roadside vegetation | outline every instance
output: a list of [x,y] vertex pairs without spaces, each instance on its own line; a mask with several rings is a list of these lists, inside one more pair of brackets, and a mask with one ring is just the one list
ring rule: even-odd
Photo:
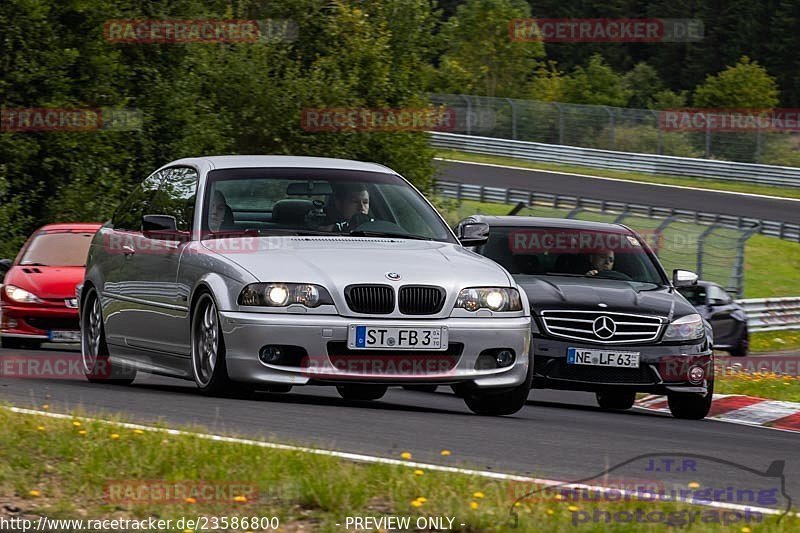
[[786,352],[797,351],[797,355],[800,355],[800,330],[788,330],[784,331],[755,332],[750,334],[750,348],[752,352]]
[[771,371],[751,371],[742,364],[729,361],[733,366],[717,377],[715,384],[715,392],[721,394],[737,394],[762,398],[794,402],[800,402],[800,376],[796,376],[781,374]]
[[[151,516],[175,520],[185,517],[278,517],[282,530],[341,531],[347,516],[409,516],[414,524],[418,517],[453,517],[455,531],[509,531],[512,507],[519,517],[518,531],[573,531],[574,513],[593,509],[587,505],[553,499],[513,505],[514,499],[527,493],[504,482],[468,475],[430,471],[415,466],[358,464],[334,458],[295,451],[278,450],[235,443],[216,442],[191,436],[129,429],[111,424],[17,414],[0,408],[0,502],[16,516],[59,518],[147,518]],[[201,481],[213,487],[226,487],[230,484],[250,487],[249,497],[230,491],[210,502],[189,498],[166,504],[152,496],[145,504],[111,501],[109,487],[144,482],[168,485]],[[671,503],[605,503],[596,505],[615,511],[674,512],[709,509]],[[779,524],[772,516],[757,524],[757,531],[793,531],[800,527],[799,519],[786,516]],[[630,531],[631,524],[595,524],[576,527],[581,531]],[[741,522],[731,525],[703,524],[704,531],[746,531]],[[457,450],[442,452],[439,463],[456,466],[460,463]],[[413,449],[398,455],[397,460],[414,461]],[[671,526],[655,525],[652,530],[666,530]]]

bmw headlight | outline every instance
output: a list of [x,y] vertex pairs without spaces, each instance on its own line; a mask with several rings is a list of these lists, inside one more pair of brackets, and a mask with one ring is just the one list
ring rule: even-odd
[[522,310],[521,298],[518,291],[513,288],[467,288],[460,292],[456,302],[456,307],[465,309],[469,311],[476,311],[483,308],[498,312],[509,311],[518,311]]
[[311,308],[317,307],[321,305],[333,305],[333,301],[327,290],[319,285],[291,283],[256,283],[247,286],[243,289],[238,299],[239,305],[249,306],[283,307],[295,304],[299,304]]
[[664,336],[664,341],[681,341],[694,340],[705,336],[705,329],[703,321],[699,314],[691,314],[678,319],[672,322],[667,329]]
[[32,293],[21,288],[11,285],[6,285],[4,288],[7,297],[13,301],[23,303],[41,303],[42,300]]

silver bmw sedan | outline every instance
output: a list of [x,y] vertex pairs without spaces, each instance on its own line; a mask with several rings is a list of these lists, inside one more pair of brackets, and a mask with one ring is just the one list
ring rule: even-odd
[[161,168],[145,179],[93,238],[84,281],[79,293],[84,371],[91,382],[131,383],[139,371],[193,380],[202,393],[215,395],[245,390],[285,392],[298,385],[334,385],[343,399],[376,400],[392,385],[451,385],[475,413],[491,415],[513,414],[525,404],[531,383],[529,306],[526,297],[503,267],[464,248],[486,242],[489,226],[467,222],[453,232],[422,194],[396,172],[377,164],[334,159],[280,156],[220,156],[177,160]]

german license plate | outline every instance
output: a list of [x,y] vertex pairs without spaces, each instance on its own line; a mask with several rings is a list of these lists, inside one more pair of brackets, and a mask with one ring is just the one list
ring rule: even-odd
[[60,330],[51,330],[48,335],[49,341],[56,343],[75,343],[80,342],[81,338],[80,335],[80,331],[76,331],[68,330],[64,331]]
[[392,327],[355,325],[349,327],[348,338],[348,348],[353,349],[366,349],[427,350],[446,350],[448,345],[447,328],[443,327]]
[[567,355],[567,364],[612,367],[639,368],[640,360],[640,352],[627,352],[585,349],[569,347]]

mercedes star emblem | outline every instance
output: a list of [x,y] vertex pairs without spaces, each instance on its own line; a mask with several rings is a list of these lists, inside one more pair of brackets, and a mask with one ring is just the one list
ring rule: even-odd
[[617,326],[613,320],[607,316],[599,316],[593,323],[593,330],[595,335],[599,338],[603,340],[609,339],[615,335]]

